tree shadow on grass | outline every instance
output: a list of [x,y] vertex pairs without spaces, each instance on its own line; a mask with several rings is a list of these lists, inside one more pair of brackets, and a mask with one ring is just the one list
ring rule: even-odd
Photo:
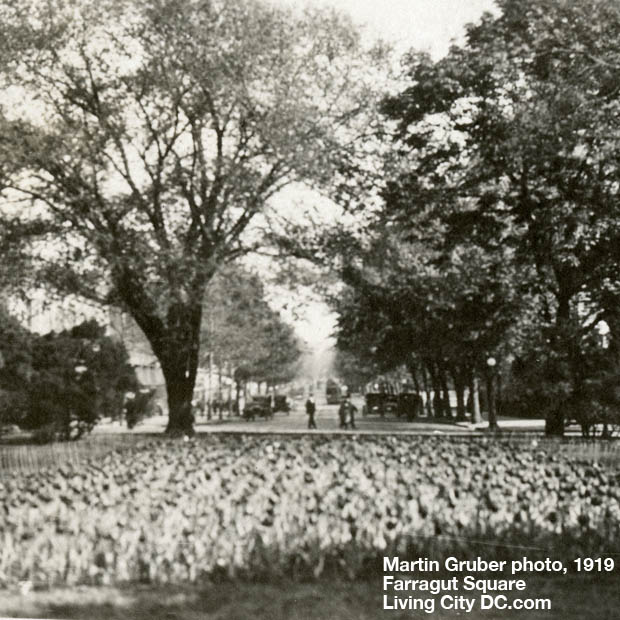
[[[285,582],[277,584],[222,583],[200,587],[140,586],[117,588],[66,588],[31,593],[27,595],[12,595],[0,592],[0,616],[73,620],[343,620],[373,620],[378,619],[409,620],[422,614],[426,618],[446,620],[460,616],[456,611],[440,609],[438,596],[435,612],[382,610],[382,581],[379,575],[376,582],[321,581],[314,583]],[[509,618],[528,620],[617,620],[620,606],[620,575],[616,572],[610,575],[570,575],[552,578],[545,576],[523,576],[527,584],[526,590],[517,594],[523,598],[549,598],[552,609],[537,611],[495,610],[483,612],[476,608],[467,616],[471,620],[505,620]],[[401,595],[423,597],[428,593],[405,592]],[[480,596],[470,592],[458,592],[469,597]]]

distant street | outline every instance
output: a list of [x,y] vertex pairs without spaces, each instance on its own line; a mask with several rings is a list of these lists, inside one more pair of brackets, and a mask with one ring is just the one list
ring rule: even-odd
[[[205,416],[197,416],[195,428],[197,433],[225,432],[292,433],[310,432],[351,433],[351,430],[343,430],[339,428],[338,405],[327,405],[324,400],[318,398],[316,416],[317,430],[308,431],[303,400],[291,400],[292,409],[289,415],[278,411],[271,420],[257,418],[253,421],[248,421],[236,416],[229,417],[225,412],[221,421],[217,415],[210,420]],[[476,426],[466,422],[430,420],[420,418],[413,422],[409,422],[392,414],[382,418],[376,414],[364,418],[361,413],[363,401],[360,396],[354,396],[352,400],[358,409],[355,420],[356,432],[373,434],[377,433],[468,434],[478,432],[486,427],[486,421]],[[153,433],[163,432],[168,420],[164,415],[146,419],[135,427],[134,431],[127,431],[126,425],[118,423],[97,425],[94,433],[118,432]],[[499,424],[501,429],[509,431],[527,431],[544,432],[544,419],[525,420],[500,418]]]

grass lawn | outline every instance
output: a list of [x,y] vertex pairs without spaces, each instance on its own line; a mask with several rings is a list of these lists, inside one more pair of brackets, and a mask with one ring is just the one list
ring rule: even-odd
[[475,610],[471,613],[438,610],[431,614],[421,611],[382,611],[381,579],[371,582],[339,582],[260,584],[230,584],[209,585],[203,588],[186,587],[78,588],[37,592],[23,595],[0,592],[0,616],[102,620],[155,620],[159,619],[174,620],[286,620],[340,620],[401,619],[422,617],[443,619],[467,616],[471,619],[498,620],[526,618],[530,620],[617,620],[620,612],[620,572],[611,577],[569,576],[558,578],[532,577],[526,580],[528,585],[522,596],[551,599],[551,611],[485,611]]

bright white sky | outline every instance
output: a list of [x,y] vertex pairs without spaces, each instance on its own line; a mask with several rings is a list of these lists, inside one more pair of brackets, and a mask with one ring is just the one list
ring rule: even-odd
[[[304,2],[311,5],[333,7],[352,16],[354,21],[362,25],[369,38],[379,38],[392,44],[397,52],[402,53],[412,48],[428,52],[436,59],[446,54],[452,41],[461,39],[464,33],[464,26],[468,23],[477,21],[484,12],[496,10],[492,0],[271,0],[275,3],[299,7]],[[313,349],[318,350],[331,346],[330,337],[334,327],[334,317],[330,315],[325,305],[317,302],[308,304],[306,308],[307,321],[295,321],[297,330]]]
[[274,2],[292,6],[300,6],[304,2],[311,5],[333,7],[352,16],[355,21],[365,26],[369,33],[393,44],[396,49],[404,51],[413,48],[430,52],[436,59],[446,53],[452,39],[461,37],[465,23],[477,21],[484,11],[491,11],[495,8],[492,0],[273,0]]

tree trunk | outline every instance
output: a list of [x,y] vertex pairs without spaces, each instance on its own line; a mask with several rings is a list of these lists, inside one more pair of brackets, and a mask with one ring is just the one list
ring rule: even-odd
[[548,436],[563,436],[565,428],[564,417],[564,408],[562,405],[558,405],[548,412],[545,421],[545,434]]
[[233,389],[231,380],[233,375],[231,364],[227,361],[225,364],[225,372],[228,379],[227,390],[227,395],[226,406],[229,419],[232,415],[233,409]]
[[236,387],[235,396],[235,407],[234,407],[236,415],[240,415],[241,414],[240,407],[240,403],[241,385],[240,381],[236,380],[235,383],[235,389]]
[[414,385],[415,390],[417,394],[420,394],[422,390],[420,384],[415,368],[414,368],[410,371]]
[[465,385],[461,378],[461,376],[458,371],[454,371],[454,382],[456,394],[457,402],[457,420],[462,421],[466,419],[466,414],[465,395],[464,397],[465,389]]
[[426,399],[425,405],[426,413],[427,417],[432,417],[432,404],[431,389],[428,378],[428,374],[424,362],[421,367],[422,373],[422,377]]
[[166,384],[169,415],[168,424],[166,429],[166,433],[175,436],[187,435],[191,436],[194,432],[193,426],[194,422],[192,410],[192,398],[195,381],[195,374],[185,373],[182,369],[180,372],[175,368],[163,369]]
[[452,412],[450,402],[450,397],[448,385],[447,374],[444,366],[438,369],[442,396],[441,403],[442,403],[443,416],[451,420],[452,416]]
[[436,369],[433,362],[431,361],[428,366],[428,370],[430,377],[432,388],[432,406],[431,404],[432,415],[437,418],[442,417],[443,413],[441,402],[441,389],[438,378]]
[[[563,285],[562,280],[556,275],[558,282],[558,287],[559,291],[556,297],[558,302],[555,325],[557,330],[557,335],[555,339],[555,347],[560,349],[568,357],[569,366],[572,369],[573,362],[566,339],[566,329],[570,320],[570,303],[571,295]],[[565,424],[564,418],[565,412],[563,403],[559,403],[553,409],[548,412],[545,421],[545,434],[549,436],[564,436]]]
[[192,409],[192,399],[197,375],[202,307],[198,305],[193,307],[181,306],[173,307],[169,312],[167,329],[164,337],[157,340],[154,344],[153,349],[160,362],[166,385],[169,415],[166,433],[172,436],[193,435],[194,415]]
[[486,377],[487,404],[488,414],[488,426],[489,430],[495,431],[499,430],[496,413],[496,403],[494,387],[494,376],[492,371],[487,370]]
[[[202,272],[196,276],[188,287],[191,296],[173,295],[164,320],[157,312],[158,304],[154,303],[131,268],[120,262],[114,267],[112,275],[116,287],[116,291],[125,304],[129,312],[148,340],[161,367],[166,386],[169,415],[166,432],[174,436],[194,434],[193,423],[192,400],[197,374],[204,293],[206,285],[213,273]],[[182,287],[172,291],[182,292]]]
[[218,360],[218,366],[217,364],[218,372],[218,390],[217,394],[218,410],[218,414],[219,420],[222,420],[223,414],[223,403],[222,380],[222,373],[221,362],[222,361]]
[[479,387],[478,378],[474,370],[472,370],[471,379],[471,386],[470,388],[472,404],[472,423],[476,424],[481,421],[480,403],[479,394]]

